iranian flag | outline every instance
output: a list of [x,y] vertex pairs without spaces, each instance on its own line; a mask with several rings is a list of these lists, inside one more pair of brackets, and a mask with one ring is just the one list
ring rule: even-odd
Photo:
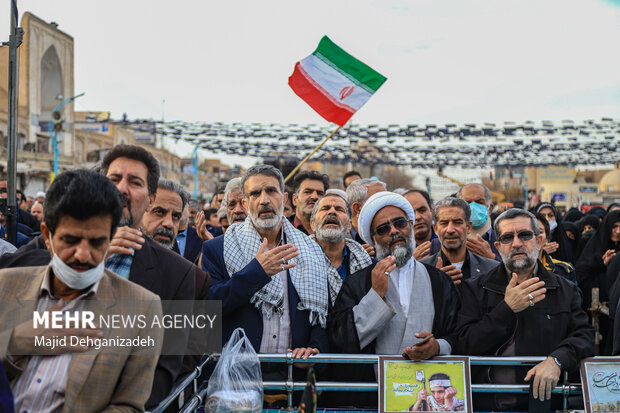
[[387,79],[382,75],[349,54],[333,42],[325,35],[313,53],[296,64],[293,74],[289,78],[289,84],[295,93],[313,108],[319,114],[327,120],[343,126],[357,110],[361,108]]

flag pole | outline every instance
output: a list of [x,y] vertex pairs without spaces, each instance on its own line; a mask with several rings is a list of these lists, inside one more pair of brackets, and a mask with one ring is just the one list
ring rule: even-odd
[[295,175],[302,165],[308,161],[311,156],[315,153],[334,135],[343,125],[340,125],[329,135],[315,148],[314,148],[312,152],[306,156],[284,180],[285,184],[289,179]]

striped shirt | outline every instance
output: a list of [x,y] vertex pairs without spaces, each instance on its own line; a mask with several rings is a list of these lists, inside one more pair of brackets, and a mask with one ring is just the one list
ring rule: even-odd
[[[30,356],[25,368],[13,386],[13,390],[16,412],[27,413],[35,412],[40,413],[52,413],[61,412],[64,406],[67,374],[72,357],[72,352],[53,356]],[[40,293],[37,305],[37,312],[45,311],[60,301],[51,293],[50,277],[51,267],[48,266],[40,288]],[[80,310],[83,306],[83,299],[97,293],[98,281],[87,291],[74,300],[68,301],[61,311]]]

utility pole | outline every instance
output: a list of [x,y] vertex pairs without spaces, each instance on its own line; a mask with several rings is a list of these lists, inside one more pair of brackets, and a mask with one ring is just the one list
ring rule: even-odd
[[10,29],[9,42],[4,44],[9,46],[8,89],[8,133],[7,168],[7,199],[6,210],[3,211],[6,219],[6,232],[8,241],[16,246],[17,232],[17,216],[18,208],[16,200],[16,167],[17,145],[17,125],[18,121],[17,112],[18,107],[17,96],[18,87],[17,80],[18,63],[17,54],[17,50],[21,44],[23,39],[23,29],[18,26],[18,12],[16,0],[11,0],[10,21]]

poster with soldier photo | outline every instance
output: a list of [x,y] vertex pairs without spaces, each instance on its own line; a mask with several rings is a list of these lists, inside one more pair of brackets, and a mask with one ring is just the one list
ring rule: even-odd
[[593,358],[584,359],[581,364],[581,379],[583,391],[584,403],[586,413],[613,412],[620,412],[620,358],[609,358],[597,357]]
[[469,359],[465,357],[442,357],[424,361],[416,362],[398,357],[387,357],[379,356],[380,369],[379,380],[379,413],[415,411],[422,412],[449,411],[462,412],[472,412]]

